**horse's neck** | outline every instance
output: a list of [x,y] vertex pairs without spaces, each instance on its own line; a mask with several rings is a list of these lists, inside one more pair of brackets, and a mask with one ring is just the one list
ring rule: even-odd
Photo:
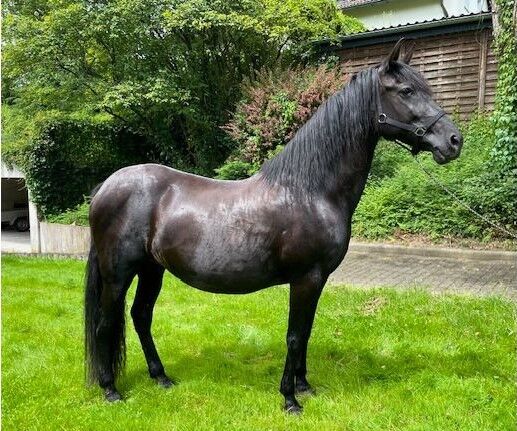
[[372,71],[368,70],[355,79],[343,90],[332,96],[297,133],[283,151],[264,165],[261,170],[260,175],[272,184],[280,184],[291,190],[293,194],[302,197],[322,197],[330,199],[354,211],[364,188],[372,160],[373,154],[378,138],[371,107],[375,102],[375,95],[372,91]]
[[374,153],[379,137],[375,120],[372,116],[371,105],[376,99],[375,93],[371,93],[376,89],[370,85],[358,84],[362,78],[353,82],[345,89],[343,107],[345,114],[342,118],[334,118],[339,122],[341,130],[337,134],[343,139],[339,146],[342,150],[340,156],[333,165],[334,174],[329,172],[331,180],[323,182],[327,185],[326,194],[351,215],[355,209],[363,192],[371,166]]
[[365,141],[355,145],[351,145],[347,146],[347,150],[341,159],[337,164],[333,183],[330,183],[326,194],[330,199],[334,200],[336,204],[344,208],[348,211],[354,211],[364,190],[373,159],[374,151],[378,140],[377,136],[365,136]]

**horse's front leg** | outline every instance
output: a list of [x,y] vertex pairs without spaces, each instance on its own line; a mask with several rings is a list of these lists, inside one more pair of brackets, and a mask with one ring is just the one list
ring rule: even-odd
[[279,391],[285,396],[285,411],[292,413],[300,413],[302,408],[295,397],[295,390],[310,390],[310,386],[306,379],[306,359],[307,345],[311,331],[315,312],[320,295],[326,279],[319,270],[314,270],[291,284],[290,291],[290,306],[287,336],[287,357]]

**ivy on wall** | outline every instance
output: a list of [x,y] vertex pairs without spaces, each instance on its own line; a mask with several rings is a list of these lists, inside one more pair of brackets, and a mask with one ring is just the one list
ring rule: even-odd
[[492,151],[491,157],[497,171],[504,175],[517,175],[517,41],[516,24],[514,14],[515,0],[495,0],[498,17],[498,26],[495,37],[495,47],[498,60],[498,76],[495,111],[493,116],[496,136],[495,145]]

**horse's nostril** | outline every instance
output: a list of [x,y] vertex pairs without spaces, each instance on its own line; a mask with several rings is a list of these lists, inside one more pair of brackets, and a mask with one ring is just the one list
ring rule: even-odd
[[461,144],[461,138],[457,138],[459,137],[453,134],[450,138],[450,141],[452,145],[457,147],[458,146]]

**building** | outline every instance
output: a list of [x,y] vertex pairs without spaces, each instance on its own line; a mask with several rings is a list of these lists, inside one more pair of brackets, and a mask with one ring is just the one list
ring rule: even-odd
[[448,18],[476,15],[490,12],[489,6],[487,0],[413,0],[409,1],[405,0],[340,0],[338,3],[343,11],[348,15],[358,18],[365,26],[369,30],[375,30],[426,22],[427,21],[436,21]]
[[39,222],[37,214],[37,209],[30,199],[30,195],[25,184],[25,175],[15,166],[8,166],[2,162],[1,165],[1,207],[2,213],[15,210],[19,208],[27,208],[30,228],[30,233],[31,251],[35,253],[40,252]]
[[478,110],[492,110],[494,105],[497,70],[496,58],[492,49],[492,19],[487,0],[341,0],[339,4],[344,12],[361,20],[369,30],[363,32],[343,37],[338,45],[325,41],[321,43],[321,48],[338,55],[343,61],[348,62],[351,73],[376,64],[388,53],[398,39],[402,37],[415,39],[416,47],[412,64],[422,72],[429,82],[435,94],[435,98],[449,114],[458,114],[463,118],[467,118]]

